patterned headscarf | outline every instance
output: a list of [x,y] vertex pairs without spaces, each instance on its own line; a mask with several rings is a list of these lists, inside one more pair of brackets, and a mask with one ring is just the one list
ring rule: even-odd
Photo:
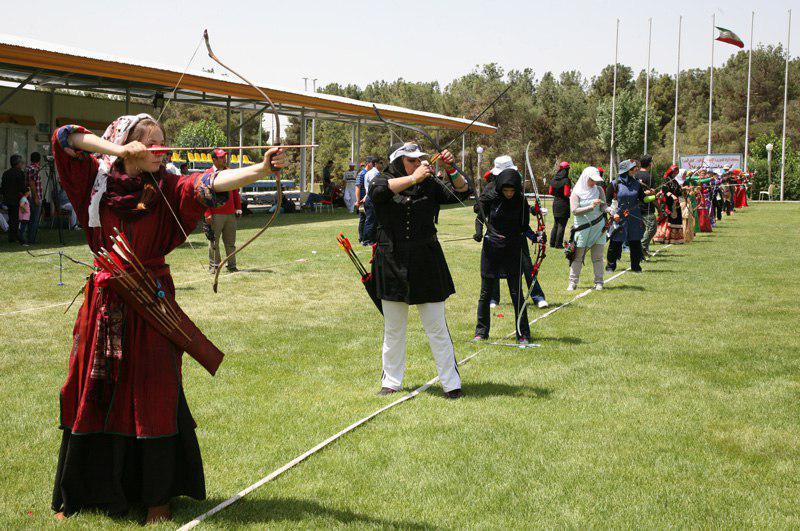
[[[102,199],[107,190],[109,177],[117,157],[109,155],[103,155],[99,160],[99,166],[92,190],[88,209],[89,219],[89,227],[100,227],[100,207]],[[132,129],[142,120],[146,119],[155,120],[148,114],[143,113],[136,115],[125,115],[118,118],[108,126],[101,138],[118,145],[124,145]]]

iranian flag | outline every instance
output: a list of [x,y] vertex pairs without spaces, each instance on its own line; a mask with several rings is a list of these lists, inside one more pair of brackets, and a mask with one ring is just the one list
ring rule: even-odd
[[744,44],[740,37],[730,30],[725,28],[719,27],[715,27],[720,33],[716,40],[719,41],[734,45],[740,48],[744,48]]

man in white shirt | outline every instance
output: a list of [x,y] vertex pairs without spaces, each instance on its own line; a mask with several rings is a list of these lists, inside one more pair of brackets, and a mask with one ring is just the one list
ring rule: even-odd
[[366,173],[364,177],[365,199],[364,203],[365,215],[364,228],[363,245],[371,245],[376,243],[376,222],[374,206],[369,198],[369,186],[374,178],[381,174],[383,166],[382,160],[374,157],[373,167]]

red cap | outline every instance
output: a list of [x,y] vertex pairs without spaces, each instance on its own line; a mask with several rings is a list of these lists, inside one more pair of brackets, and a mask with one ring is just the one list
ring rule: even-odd
[[739,175],[743,172],[739,169],[734,169],[733,172],[734,175]]
[[569,162],[563,161],[559,163],[559,167],[560,171],[562,169],[569,168],[570,166]]
[[483,179],[486,181],[488,181],[491,175],[491,170],[489,170],[483,175]]
[[217,149],[212,150],[212,157],[215,158],[221,158],[227,156],[228,154],[226,151],[220,148],[215,148]]
[[601,167],[598,166],[597,168],[599,173],[602,175],[605,173],[605,170]]

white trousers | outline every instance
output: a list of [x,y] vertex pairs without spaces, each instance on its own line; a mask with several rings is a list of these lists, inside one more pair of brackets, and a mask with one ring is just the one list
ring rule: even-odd
[[[456,360],[454,346],[446,322],[444,301],[417,305],[433,356],[441,383],[445,393],[462,387]],[[382,353],[382,363],[383,369],[381,386],[397,390],[401,389],[405,368],[406,346],[406,334],[409,305],[401,302],[382,300],[384,316],[384,339]]]
[[351,181],[347,181],[345,187],[343,194],[343,199],[345,203],[346,207],[351,213],[354,211],[354,207],[356,200],[355,194],[356,190],[355,182]]

